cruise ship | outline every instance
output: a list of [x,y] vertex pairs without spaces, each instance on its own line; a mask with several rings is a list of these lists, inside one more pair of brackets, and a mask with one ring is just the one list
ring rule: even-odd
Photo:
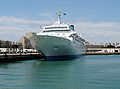
[[65,60],[74,59],[79,57],[85,53],[86,49],[85,44],[85,40],[79,36],[78,36],[76,31],[74,29],[74,25],[66,24],[62,23],[61,20],[61,15],[66,15],[59,10],[56,14],[58,15],[58,18],[57,23],[56,21],[53,25],[45,26],[44,25],[42,32],[36,33],[36,35],[35,35],[30,39],[32,39],[32,43],[38,51],[39,52],[43,53],[44,57],[45,55],[45,60]]

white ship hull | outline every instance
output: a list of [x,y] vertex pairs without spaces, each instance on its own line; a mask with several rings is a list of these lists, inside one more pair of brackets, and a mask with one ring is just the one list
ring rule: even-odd
[[39,52],[43,53],[46,58],[46,60],[64,60],[71,59],[79,57],[84,54],[86,50],[84,49],[86,49],[84,44],[80,43],[76,43],[75,41],[72,41],[62,37],[51,36],[45,35],[37,35],[32,38],[32,42],[30,43],[34,43],[35,47]]

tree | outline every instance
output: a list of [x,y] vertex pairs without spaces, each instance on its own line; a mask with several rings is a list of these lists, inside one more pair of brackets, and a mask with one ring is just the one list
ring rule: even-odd
[[9,48],[10,46],[9,41],[6,41],[5,44],[6,48]]
[[103,46],[103,45],[99,47],[101,48],[106,48]]
[[1,48],[2,41],[1,39],[0,42],[0,46]]
[[115,48],[115,46],[111,45],[107,45],[106,49],[107,48]]

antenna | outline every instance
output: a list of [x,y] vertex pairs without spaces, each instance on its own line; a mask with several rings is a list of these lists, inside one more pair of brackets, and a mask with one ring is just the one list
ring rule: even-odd
[[66,15],[66,13],[61,12],[59,8],[56,14],[58,15],[58,22],[56,23],[61,24],[61,17],[62,13],[64,15]]
[[59,8],[57,13],[56,13],[58,16],[58,24],[61,24],[61,12]]

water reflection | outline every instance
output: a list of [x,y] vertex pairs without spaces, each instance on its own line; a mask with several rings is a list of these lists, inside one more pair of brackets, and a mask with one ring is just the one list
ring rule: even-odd
[[[38,86],[44,89],[45,88],[47,87],[48,89],[52,89],[54,87],[58,88],[56,89],[61,89],[63,86],[67,88],[65,89],[71,89],[71,87],[72,87],[74,83],[72,84],[71,85],[71,81],[73,82],[74,79],[73,80],[72,76],[74,77],[74,70],[76,62],[83,62],[83,60],[79,61],[81,60],[77,59],[76,60],[66,61],[39,61],[32,63],[32,70],[30,74],[30,76],[27,82],[30,86],[32,84],[33,86],[32,87]],[[71,75],[71,79],[70,77]],[[50,87],[51,85],[51,88]]]
[[4,64],[0,64],[0,89],[43,89],[116,89],[120,88],[119,81],[120,83],[120,77],[119,79],[120,71],[120,59],[119,61],[120,56],[107,56],[103,55],[105,56],[84,56],[78,59],[67,61],[44,61],[36,60],[24,61],[12,63]]
[[[49,88],[47,89],[53,89],[54,86],[56,87],[58,86],[62,86],[68,82],[64,80],[67,80],[68,76],[71,72],[71,69],[75,61],[74,60],[68,61],[42,61],[36,60],[32,60],[30,61],[24,61],[12,63],[0,64],[0,79],[2,80],[0,84],[1,87],[0,88],[10,88],[12,89],[17,87],[18,89],[20,86],[20,89],[22,88],[23,89],[39,89],[39,87],[44,88],[42,89]],[[50,88],[50,86],[53,86],[53,87]],[[58,87],[57,89],[59,89]]]

